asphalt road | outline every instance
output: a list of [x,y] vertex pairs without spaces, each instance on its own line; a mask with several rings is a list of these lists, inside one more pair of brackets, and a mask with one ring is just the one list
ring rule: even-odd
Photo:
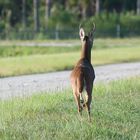
[[[20,76],[4,78],[0,78],[0,99],[9,99],[15,97],[23,97],[27,96],[44,92],[50,92],[59,91],[70,87],[70,83],[69,79],[70,73],[72,71],[63,71],[61,72],[56,72],[44,74],[40,74],[30,75]],[[128,77],[137,76],[139,75],[140,77],[140,62],[135,62],[137,63],[131,63],[115,64],[100,66],[96,66],[95,69],[96,77],[95,84],[101,82],[108,83],[109,81],[116,80]]]

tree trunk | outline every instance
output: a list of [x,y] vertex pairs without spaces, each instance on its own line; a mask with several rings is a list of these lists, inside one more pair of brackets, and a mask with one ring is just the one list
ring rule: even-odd
[[87,8],[86,11],[86,15],[87,17],[91,17],[91,16],[95,15],[96,11],[96,0],[89,0],[88,4],[86,8]]
[[137,0],[137,15],[140,15],[140,0]]
[[39,0],[33,0],[34,4],[34,30],[37,32],[39,32],[40,27],[39,18]]
[[51,7],[52,3],[51,0],[45,0],[46,4],[46,12],[45,10],[46,14],[45,12],[46,18],[47,21],[48,19],[51,15]]
[[100,9],[100,0],[96,0],[96,14],[99,15]]
[[22,0],[22,19],[23,29],[26,29],[26,0]]

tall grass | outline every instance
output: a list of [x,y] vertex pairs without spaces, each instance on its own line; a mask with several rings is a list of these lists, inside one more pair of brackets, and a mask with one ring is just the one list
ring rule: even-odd
[[20,99],[19,98],[7,101],[0,101],[0,139],[7,140],[19,139],[22,140],[28,139],[45,140],[78,140],[76,139],[87,140],[91,139],[94,140],[109,140],[107,139],[116,140],[139,140],[140,136],[140,100],[139,96],[140,90],[140,82],[139,78],[135,78],[126,80],[122,80],[110,83],[109,85],[95,85],[94,88],[92,106],[92,123],[88,122],[86,111],[81,118],[79,117],[77,111],[71,91],[71,90],[64,91],[60,93],[52,94],[43,94],[30,97],[27,97]]

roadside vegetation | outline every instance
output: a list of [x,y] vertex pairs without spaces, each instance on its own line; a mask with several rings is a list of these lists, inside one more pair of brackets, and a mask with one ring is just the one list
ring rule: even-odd
[[[64,70],[70,70],[74,65],[79,58],[80,56],[80,49],[81,51],[80,40],[79,42],[79,46],[69,47],[36,47],[13,46],[0,46],[0,77],[4,77],[11,76],[27,74],[40,73],[41,73]],[[94,44],[95,44],[92,51],[92,63],[95,65],[99,65],[115,63],[132,62],[140,61],[140,54],[139,56],[140,48],[140,40],[135,38],[133,39],[99,39],[95,40]]]
[[29,97],[21,98],[16,98],[11,100],[5,101],[0,101],[0,139],[19,139],[21,140],[26,139],[59,140],[57,139],[66,140],[75,140],[79,139],[83,140],[88,139],[110,139],[117,140],[121,139],[126,140],[131,140],[129,139],[138,140],[140,137],[140,117],[140,100],[139,96],[140,90],[140,77],[135,78],[116,81],[110,83],[106,85],[100,84],[94,86],[92,108],[92,123],[88,122],[86,111],[84,113],[81,119],[78,115],[77,110],[71,90],[68,90],[53,94],[49,94],[43,93],[40,95],[36,95]]

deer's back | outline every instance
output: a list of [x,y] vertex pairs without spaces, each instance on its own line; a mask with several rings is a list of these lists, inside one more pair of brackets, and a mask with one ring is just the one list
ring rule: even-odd
[[93,82],[95,78],[95,75],[94,70],[91,64],[88,60],[84,59],[80,59],[74,68],[71,74],[71,80],[74,81],[72,80],[76,80],[80,77],[82,77],[86,80],[91,81]]

